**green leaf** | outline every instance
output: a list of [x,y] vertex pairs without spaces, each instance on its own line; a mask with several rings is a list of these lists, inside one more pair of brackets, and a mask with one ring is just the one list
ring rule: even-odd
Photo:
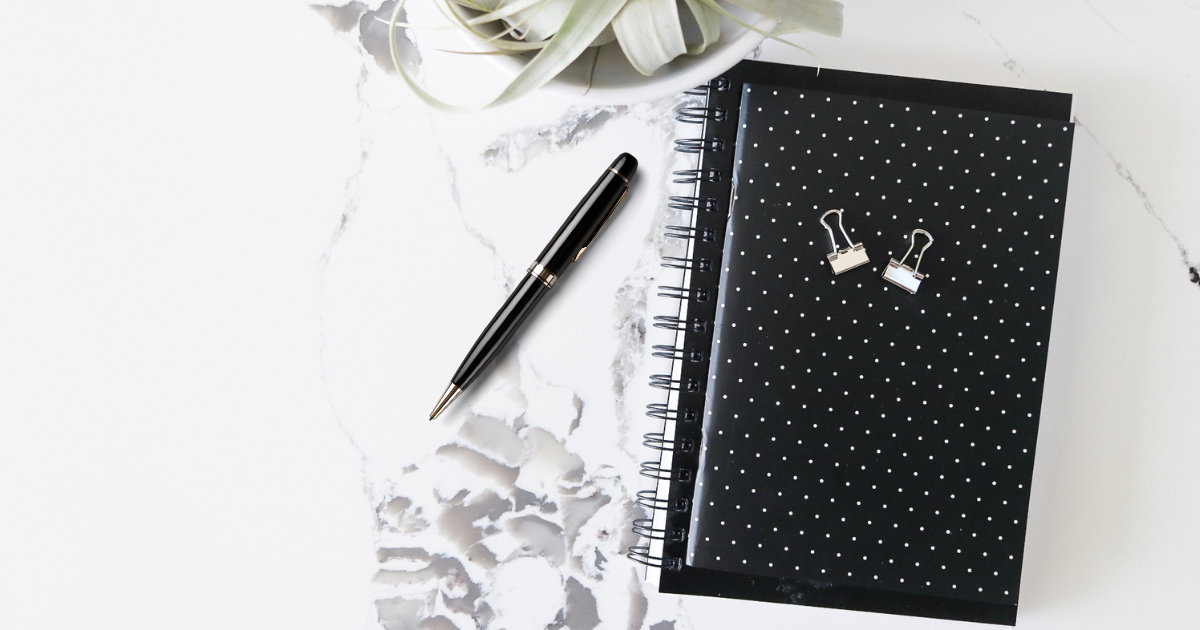
[[[434,4],[453,22],[497,50],[462,54],[497,55],[537,52],[506,88],[492,102],[470,108],[450,105],[429,94],[402,66],[396,44],[398,19],[406,0],[397,0],[389,25],[389,40],[394,65],[404,81],[422,101],[439,110],[464,112],[507,103],[548,83],[587,50],[616,40],[635,69],[647,76],[682,54],[701,54],[719,38],[722,17],[764,36],[805,51],[802,47],[778,37],[783,34],[807,30],[840,37],[842,26],[842,5],[834,0],[682,0],[699,26],[702,41],[689,45],[683,36],[678,0],[433,0]],[[778,22],[770,33],[731,14],[723,2],[741,7]],[[593,72],[597,57],[593,55]]]
[[612,22],[613,30],[622,49],[633,67],[647,77],[664,64],[687,52],[679,17],[676,0],[629,0]]
[[629,0],[578,0],[573,3],[557,32],[499,95],[489,103],[471,107],[450,105],[429,94],[405,69],[400,59],[396,42],[397,32],[395,28],[406,0],[398,0],[394,8],[389,29],[389,42],[394,66],[405,82],[422,101],[441,111],[456,112],[476,111],[485,107],[507,103],[542,86],[556,76],[582,54],[592,42],[596,40]]
[[815,32],[837,37],[841,36],[843,24],[842,4],[829,0],[725,0],[728,2],[767,17]]
[[592,43],[589,47],[597,47],[616,41],[616,36],[611,23],[610,23]]
[[804,27],[784,22],[778,22],[776,26],[771,31],[771,35],[775,37],[803,32],[807,32],[809,30]]
[[545,42],[526,42],[506,39],[521,23],[514,24],[495,34],[490,34],[474,24],[457,10],[450,6],[449,2],[478,11],[481,5],[477,2],[472,4],[462,0],[434,0],[437,7],[450,19],[485,43],[502,50],[520,52],[534,50],[539,50],[545,47]]
[[812,52],[807,49],[792,42],[783,39],[770,32],[763,30],[752,24],[745,22],[719,5],[716,0],[701,0],[699,1],[710,7],[721,15],[734,22],[746,29],[782,43],[807,53],[816,57]]
[[545,3],[518,11],[509,18],[509,22],[516,22],[522,25],[517,29],[522,38],[531,41],[540,41],[547,40],[561,30],[569,13],[578,2],[574,0],[550,0]]
[[489,5],[480,5],[473,7],[459,3],[462,6],[467,6],[476,10],[484,10],[484,14],[468,20],[469,24],[476,25],[510,17],[516,13],[546,2],[548,0],[511,0],[507,1],[494,2]]
[[702,39],[701,43],[688,46],[686,51],[690,55],[697,55],[705,51],[708,46],[717,41],[720,35],[720,14],[698,0],[684,0],[700,28]]

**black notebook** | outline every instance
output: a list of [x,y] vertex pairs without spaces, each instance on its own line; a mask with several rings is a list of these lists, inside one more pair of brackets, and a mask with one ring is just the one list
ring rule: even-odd
[[1015,624],[1031,477],[1052,313],[1073,132],[1070,95],[746,62],[694,92],[703,102],[679,110],[680,121],[697,123],[695,137],[676,142],[679,150],[697,155],[696,168],[677,173],[679,183],[694,183],[694,194],[671,199],[692,221],[670,231],[688,241],[688,255],[665,263],[686,269],[682,285],[662,288],[663,294],[680,299],[680,313],[656,318],[658,327],[676,330],[676,344],[655,349],[674,360],[672,372],[653,377],[651,384],[669,392],[668,403],[652,405],[649,414],[666,425],[645,440],[662,455],[642,468],[659,486],[638,495],[648,514],[633,525],[644,541],[629,555],[656,568],[661,591],[1007,624]]

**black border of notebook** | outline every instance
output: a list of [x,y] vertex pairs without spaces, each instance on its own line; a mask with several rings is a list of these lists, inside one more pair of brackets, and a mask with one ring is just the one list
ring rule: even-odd
[[[750,61],[744,61],[719,76],[729,81],[719,90],[717,80],[709,86],[706,108],[725,110],[720,120],[709,119],[704,126],[705,138],[736,138],[743,84],[750,83],[810,89],[1070,122],[1072,97],[1068,94],[882,75]],[[1016,625],[1016,605],[952,599],[695,568],[682,563],[681,568],[661,570],[660,592],[699,595],[1009,625]],[[735,150],[704,153],[702,168],[714,168],[724,175],[717,181],[700,181],[697,197],[717,199],[718,207],[711,211],[698,211],[694,259],[710,258],[713,270],[721,269],[722,241],[715,236],[723,233],[728,213]],[[708,367],[706,361],[684,362],[682,369],[677,438],[689,438],[700,444],[705,396],[704,386]],[[688,318],[715,321],[716,296],[688,302]],[[700,463],[698,451],[676,453],[672,462],[674,471],[695,471]],[[689,331],[685,340],[686,347],[708,350],[714,332],[711,327],[703,331]],[[710,272],[693,272],[689,295],[717,284]],[[688,530],[690,511],[669,511],[666,527]],[[691,500],[693,487],[689,481],[671,484],[671,498]],[[665,542],[664,557],[686,558],[686,541]],[[705,239],[703,227],[710,229],[712,238]],[[695,420],[687,421],[687,409]]]

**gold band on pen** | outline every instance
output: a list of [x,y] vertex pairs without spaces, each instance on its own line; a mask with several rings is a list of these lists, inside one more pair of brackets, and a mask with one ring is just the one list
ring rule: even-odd
[[531,264],[527,271],[534,276],[549,288],[552,288],[557,279],[556,275],[550,272],[540,263],[535,261],[535,262]]
[[610,171],[619,177],[627,184],[629,183],[629,179],[616,170],[611,167],[609,167],[608,171]]

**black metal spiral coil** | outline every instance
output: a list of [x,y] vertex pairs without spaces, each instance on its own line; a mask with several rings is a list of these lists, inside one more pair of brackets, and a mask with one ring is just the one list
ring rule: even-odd
[[653,519],[635,519],[633,522],[633,531],[640,536],[652,539],[678,542],[686,539],[686,529],[670,527],[664,528],[653,528]]
[[640,506],[649,510],[673,510],[683,512],[689,511],[690,506],[690,502],[687,498],[665,499],[658,499],[655,490],[642,490],[637,493],[636,503]]
[[679,558],[664,558],[660,556],[655,556],[650,554],[650,547],[642,545],[630,546],[627,557],[632,560],[646,565],[651,567],[672,570],[681,570],[683,561]]
[[672,379],[670,374],[656,374],[650,376],[650,385],[655,388],[673,391],[679,391],[694,392],[699,391],[699,382],[695,379]]
[[655,316],[653,326],[659,328],[670,330],[685,331],[700,333],[705,331],[707,327],[707,323],[704,319],[694,318],[690,321],[674,316]]
[[671,345],[660,344],[652,346],[654,351],[652,355],[659,358],[666,358],[674,360],[685,360],[693,362],[698,362],[703,361],[704,357],[703,350],[691,348],[677,348]]
[[707,242],[714,242],[716,237],[716,232],[712,228],[706,227],[693,228],[686,226],[670,225],[665,227],[665,235],[670,238],[689,239],[696,239]]
[[676,110],[676,114],[675,119],[680,122],[689,123],[702,123],[708,120],[722,122],[726,120],[728,113],[726,109],[721,107],[686,107]]
[[708,272],[712,270],[712,261],[710,258],[702,257],[696,260],[684,258],[668,256],[664,256],[661,263],[662,267],[690,270],[695,270],[703,272]]
[[715,168],[706,168],[704,169],[690,169],[675,171],[672,173],[677,177],[672,182],[683,184],[693,184],[699,182],[720,182],[722,177],[721,171]]
[[723,151],[725,144],[724,138],[699,138],[697,139],[680,139],[675,141],[675,151],[683,153],[696,154],[706,151]]
[[650,417],[662,420],[667,420],[689,422],[694,422],[698,415],[694,409],[685,408],[681,409],[670,409],[666,403],[649,403],[647,407],[646,415]]
[[702,210],[709,211],[717,210],[719,206],[716,198],[708,197],[682,196],[669,196],[668,208],[686,211]]
[[660,291],[658,296],[682,300],[693,300],[699,302],[707,302],[709,293],[707,289],[703,288],[698,288],[693,291],[687,288],[671,286],[659,286]]
[[666,440],[664,433],[646,433],[644,437],[643,445],[649,448],[661,451],[669,451],[685,453],[689,453],[695,451],[695,445],[694,441],[686,438],[675,440]]
[[[673,464],[665,468],[662,462],[642,462],[640,475],[668,484],[637,492],[637,504],[648,511],[688,512],[691,506],[690,491],[676,489],[675,483],[691,483],[695,473],[686,462],[696,455],[685,455],[682,459],[666,459]],[[647,404],[647,416],[666,422],[691,423],[693,427],[668,440],[666,430],[644,434],[643,446],[653,450],[681,454],[693,454],[699,449],[699,436],[683,437],[694,433],[701,411],[695,408],[677,406],[678,395],[671,395],[672,402]],[[711,134],[708,122],[725,122],[731,114],[727,108],[704,105],[678,108],[675,118],[678,122],[704,124],[702,137],[675,140],[674,150],[682,154],[699,155],[727,150],[726,139]],[[673,171],[673,183],[693,185],[696,193],[669,197],[668,208],[679,211],[718,211],[721,207],[716,197],[700,194],[709,184],[722,183],[722,170],[708,166],[701,157],[696,169]],[[632,524],[633,534],[659,544],[674,545],[687,539],[686,521],[669,516],[661,527],[655,527],[654,518],[636,518]],[[649,384],[654,388],[691,395],[699,393],[702,384],[698,378],[673,376],[680,371],[673,369],[671,374],[653,374]],[[654,345],[652,355],[673,361],[704,362],[706,350],[698,348],[685,337],[684,344]],[[680,570],[683,566],[682,558],[654,554],[650,545],[636,545],[629,548],[627,557],[648,566],[670,570]],[[654,327],[681,333],[703,334],[708,332],[708,323],[703,317],[655,316]],[[688,287],[664,285],[659,287],[659,296],[690,302],[707,302],[713,293],[693,276]],[[690,257],[664,256],[661,262],[663,267],[696,273],[711,272],[714,268],[713,258],[694,254],[693,245],[689,245]],[[718,235],[715,227],[671,225],[664,230],[667,237],[715,244]],[[732,82],[722,77],[688,91],[687,96],[712,97],[713,93],[731,90]],[[699,219],[694,214],[691,223]]]
[[692,479],[692,471],[685,469],[667,469],[661,468],[658,462],[649,461],[651,462],[642,462],[640,472],[642,475],[653,479],[683,482],[690,482]]
[[707,84],[695,87],[684,92],[685,94],[693,96],[705,96],[709,95],[711,91],[726,91],[730,88],[731,84],[729,80],[723,77],[719,77],[711,81]]

